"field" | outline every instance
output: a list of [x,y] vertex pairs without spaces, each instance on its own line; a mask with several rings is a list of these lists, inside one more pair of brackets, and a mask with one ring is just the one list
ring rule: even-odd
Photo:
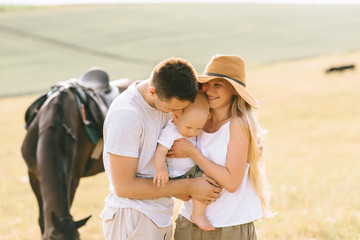
[[[31,29],[32,34],[56,38],[85,48],[101,50],[101,52],[112,52],[117,56],[111,59],[93,53],[82,53],[63,47],[60,52],[57,44],[47,44],[24,37],[22,43],[15,41],[14,34],[0,30],[0,95],[7,97],[0,98],[0,240],[24,239],[40,239],[40,231],[37,223],[38,211],[36,202],[28,181],[25,162],[22,159],[19,148],[25,134],[23,118],[26,108],[39,95],[9,96],[45,90],[56,81],[76,77],[91,64],[104,64],[113,77],[146,77],[155,61],[174,55],[189,59],[200,73],[212,55],[219,52],[243,55],[250,60],[247,69],[248,87],[260,101],[261,108],[255,111],[264,127],[269,131],[265,144],[264,156],[267,164],[267,174],[272,188],[272,209],[278,213],[276,217],[256,222],[259,240],[360,240],[360,49],[355,43],[360,37],[356,31],[340,29],[335,20],[324,19],[324,22],[320,21],[323,13],[318,7],[316,10],[305,9],[295,11],[294,16],[309,10],[308,15],[302,15],[305,23],[314,20],[318,11],[319,20],[323,25],[325,21],[334,21],[335,29],[344,31],[341,36],[329,35],[330,29],[325,25],[321,29],[324,31],[316,33],[316,29],[298,29],[299,46],[291,38],[281,34],[284,47],[275,58],[273,53],[263,51],[276,51],[275,37],[270,42],[260,38],[256,44],[249,39],[243,43],[249,46],[247,50],[233,42],[223,42],[217,45],[213,39],[202,46],[201,41],[212,38],[214,35],[203,36],[208,31],[212,30],[204,21],[200,28],[188,25],[195,33],[203,29],[202,37],[196,40],[199,35],[176,35],[184,42],[174,46],[173,42],[177,38],[169,33],[185,31],[181,26],[174,24],[174,28],[166,28],[169,32],[153,33],[148,46],[139,34],[142,33],[135,27],[126,29],[128,35],[120,37],[125,46],[112,39],[112,30],[121,22],[116,22],[98,34],[108,36],[108,42],[101,42],[100,38],[91,38],[91,27],[97,32],[101,28],[95,24],[77,23],[83,27],[68,28],[72,33],[58,31],[71,25],[71,13],[90,14],[92,8],[94,14],[99,8],[108,11],[107,13],[111,19],[112,7],[76,7],[65,8],[8,9],[0,14],[0,26],[11,26],[23,30]],[[76,221],[92,214],[93,216],[86,225],[80,229],[81,239],[94,240],[103,239],[101,219],[98,217],[104,205],[103,201],[108,193],[108,182],[104,173],[82,179],[70,211]],[[359,16],[351,15],[351,8],[345,13],[329,6],[327,14],[337,12],[338,22],[359,23]],[[230,19],[235,16],[236,10],[234,6],[227,15],[223,5],[207,5],[204,18],[210,18],[215,9]],[[326,74],[325,71],[329,66],[355,64],[358,68],[340,73]],[[300,44],[305,42],[306,32],[309,38],[323,35],[329,42],[315,43],[309,49]],[[201,6],[195,5],[189,10],[190,16],[195,17]],[[135,6],[124,6],[129,10],[122,12],[127,18],[135,18],[130,11]],[[152,10],[151,14],[160,14],[154,6],[137,6]],[[231,30],[217,27],[228,38],[231,37]],[[163,47],[165,48],[157,55],[152,54]],[[44,23],[47,18],[54,27]],[[55,54],[53,62],[49,62],[52,53]],[[256,8],[266,15],[266,9]],[[117,59],[121,56],[127,57],[126,61]],[[42,79],[38,83],[31,81],[36,78]],[[247,6],[254,11],[256,9],[252,4]],[[239,32],[234,33],[238,39],[241,34]],[[53,80],[46,75],[53,73]],[[157,23],[153,19],[153,31]],[[116,7],[118,15],[122,8]],[[202,18],[198,15],[198,25]],[[335,45],[340,48],[329,49]],[[196,41],[193,46],[188,42]],[[60,15],[64,21],[58,20]],[[167,13],[170,16],[172,13],[170,10]],[[88,41],[83,41],[87,35]]]
[[[266,142],[265,157],[267,164],[267,172],[272,188],[272,209],[280,213],[274,218],[256,222],[259,239],[316,239],[320,240],[331,239],[360,239],[360,197],[359,193],[360,185],[360,135],[360,107],[360,91],[359,70],[325,75],[324,70],[328,66],[339,62],[360,64],[360,51],[347,54],[331,55],[314,58],[248,68],[248,80],[255,95],[260,99],[262,106],[257,112],[260,120],[269,132]],[[37,206],[26,176],[26,168],[19,151],[21,141],[25,133],[23,127],[23,114],[26,107],[36,96],[13,97],[0,99],[0,111],[2,115],[0,125],[1,134],[0,139],[1,146],[0,157],[0,186],[1,202],[0,239],[39,239],[39,230],[37,224]],[[108,193],[106,176],[102,173],[94,177],[82,179],[71,212],[75,219],[80,219],[90,214],[94,215],[87,225],[80,230],[84,239],[102,239],[101,221],[99,215],[103,207],[103,200]]]

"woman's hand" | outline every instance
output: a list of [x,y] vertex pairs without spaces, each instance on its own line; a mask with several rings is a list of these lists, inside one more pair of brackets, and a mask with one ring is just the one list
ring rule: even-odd
[[205,203],[208,204],[217,200],[220,196],[222,189],[217,182],[213,179],[205,175],[201,177],[190,179],[192,182],[192,184],[190,188],[191,192],[191,197],[197,200]]
[[176,140],[171,148],[168,152],[167,157],[172,158],[192,158],[193,153],[199,150],[188,140],[184,138],[182,138],[177,140]]

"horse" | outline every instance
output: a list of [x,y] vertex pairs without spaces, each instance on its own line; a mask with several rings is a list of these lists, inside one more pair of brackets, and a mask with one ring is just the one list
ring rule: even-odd
[[113,99],[128,87],[134,81],[126,78],[110,82],[108,74],[104,70],[97,68],[90,68],[79,79],[72,79],[65,82],[61,82],[56,85],[47,93],[37,99],[28,109],[25,115],[27,133],[22,143],[21,152],[28,168],[28,175],[31,187],[37,199],[39,210],[39,216],[38,220],[43,240],[76,240],[81,239],[77,229],[86,224],[91,215],[79,221],[74,221],[70,210],[80,178],[91,176],[104,171],[102,156],[102,127],[106,113]]

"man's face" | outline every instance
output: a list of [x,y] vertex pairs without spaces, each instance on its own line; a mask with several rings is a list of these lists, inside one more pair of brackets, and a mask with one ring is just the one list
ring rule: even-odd
[[157,97],[156,98],[154,101],[155,108],[163,112],[169,113],[167,112],[172,112],[177,115],[181,115],[183,108],[184,108],[191,104],[191,102],[187,100],[180,100],[174,97],[169,100],[162,100]]

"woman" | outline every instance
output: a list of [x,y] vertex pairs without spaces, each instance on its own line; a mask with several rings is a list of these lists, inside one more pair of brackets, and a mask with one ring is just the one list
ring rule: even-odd
[[215,231],[204,231],[191,222],[190,217],[192,210],[192,201],[183,202],[176,223],[175,240],[204,239],[256,239],[256,234],[253,222],[267,214],[269,207],[270,194],[266,186],[266,179],[264,173],[264,165],[260,160],[262,149],[261,141],[263,132],[257,121],[252,109],[260,107],[257,101],[246,88],[245,75],[245,63],[241,57],[217,55],[211,59],[199,81],[202,85],[202,90],[207,94],[211,115],[198,138],[198,149],[192,144],[184,139],[177,141],[169,153],[177,157],[191,157],[206,174],[216,180],[223,189],[220,198],[207,206],[206,215],[209,222],[202,222],[205,226],[210,224],[215,227]]

